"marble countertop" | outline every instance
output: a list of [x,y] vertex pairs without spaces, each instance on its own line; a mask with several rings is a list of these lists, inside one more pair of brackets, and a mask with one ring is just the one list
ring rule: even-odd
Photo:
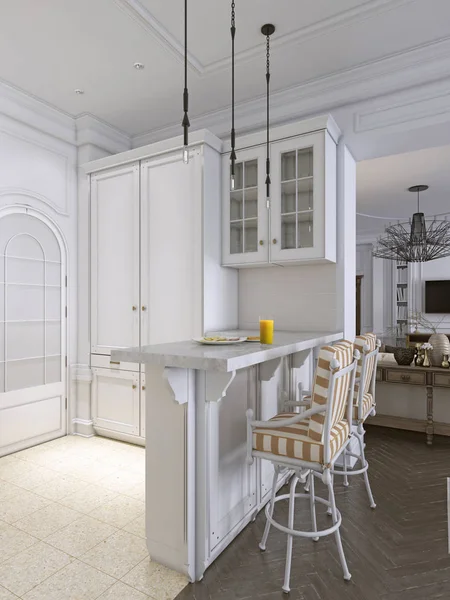
[[[265,345],[255,342],[244,342],[239,344],[222,346],[212,345],[204,345],[191,341],[185,341],[163,344],[145,346],[112,351],[111,359],[117,361],[134,362],[172,367],[229,372],[248,367],[291,354],[323,345],[342,339],[343,332],[293,332],[275,331],[273,345]],[[221,334],[231,336],[258,336],[260,331],[240,330],[219,332]]]

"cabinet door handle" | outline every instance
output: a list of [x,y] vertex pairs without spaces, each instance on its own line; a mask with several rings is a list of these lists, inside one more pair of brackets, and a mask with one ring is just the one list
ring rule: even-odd
[[275,237],[272,241],[273,244],[276,244],[277,243],[277,239]]
[[264,241],[262,240],[260,240],[259,243],[260,246],[263,246],[264,245]]
[[116,361],[110,360],[110,364],[119,365],[120,365],[120,361]]
[[142,385],[142,390],[145,391],[146,387],[145,389],[145,384],[143,387]]
[[137,310],[137,306],[133,305],[132,308],[133,311],[136,311]]
[[137,388],[136,384],[133,384],[132,387],[132,389],[136,389]]
[[410,375],[408,375],[402,374],[401,377],[402,380],[405,381],[409,381],[410,379]]
[[142,306],[142,311],[146,311],[147,309],[147,307],[146,306]]

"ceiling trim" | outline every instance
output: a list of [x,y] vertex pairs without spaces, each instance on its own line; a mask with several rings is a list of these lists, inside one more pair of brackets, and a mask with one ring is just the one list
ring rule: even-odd
[[[296,44],[305,43],[318,36],[324,35],[337,29],[399,7],[416,0],[367,0],[363,4],[336,14],[284,35],[274,37],[271,43],[272,50],[277,48]],[[114,0],[115,4],[130,17],[150,32],[153,37],[180,62],[184,62],[184,45],[177,39],[154,17],[152,13],[137,0]],[[231,66],[231,56],[209,63],[203,63],[189,51],[188,54],[188,64],[198,75],[203,76],[218,72],[227,69]],[[236,53],[236,63],[247,62],[261,55],[262,44],[258,44],[246,50]]]
[[[184,45],[173,36],[138,0],[114,0],[115,4],[125,13],[146,30],[156,39],[165,50],[169,51],[178,62],[184,62]],[[188,51],[188,63],[195,72],[200,75],[204,74],[205,68],[197,58],[192,53]]]
[[92,144],[112,154],[126,151],[131,148],[131,137],[90,114],[86,113],[75,118],[76,132],[76,145],[79,147],[86,144]]
[[[448,81],[442,81],[450,76],[450,36],[424,45],[349,69],[271,94],[271,122],[276,125],[326,112],[347,105],[373,98],[410,90],[408,100],[402,100],[402,105],[406,102],[414,104],[414,111],[422,111],[421,102],[425,86],[431,82],[438,82],[438,86],[448,86]],[[265,96],[236,104],[236,131],[241,135],[263,126],[266,118]],[[229,136],[230,120],[230,106],[196,117],[191,117],[191,129],[209,129],[216,135],[225,139]],[[136,147],[171,137],[179,133],[180,127],[178,123],[132,137],[132,145]],[[412,109],[409,116],[411,120],[415,117]],[[428,90],[426,94],[431,98],[433,93]],[[391,97],[390,107],[396,103]]]

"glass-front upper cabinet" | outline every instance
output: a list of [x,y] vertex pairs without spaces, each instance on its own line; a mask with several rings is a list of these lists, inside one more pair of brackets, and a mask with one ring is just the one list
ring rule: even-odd
[[336,261],[336,145],[326,131],[322,131],[272,143],[271,148],[272,184],[271,188],[270,261],[274,263],[298,262],[319,260]]
[[223,264],[232,266],[268,263],[268,211],[265,200],[265,148],[260,148],[237,151],[237,159],[235,167],[235,184],[232,190],[230,175],[230,162],[228,153],[223,156],[223,212],[222,216],[223,224],[223,247],[222,252]]

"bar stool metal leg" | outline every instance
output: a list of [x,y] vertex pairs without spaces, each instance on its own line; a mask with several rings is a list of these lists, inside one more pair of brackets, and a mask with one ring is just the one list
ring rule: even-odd
[[348,488],[349,484],[347,473],[347,456],[346,447],[343,452],[343,470],[344,476],[343,485]]
[[[335,536],[337,544],[339,556],[344,574],[344,580],[351,580],[351,575],[348,568],[344,552],[341,538],[339,528],[337,528],[335,532]],[[333,485],[331,478],[328,484],[330,503],[331,501],[331,506],[333,525],[338,521],[334,492]]]
[[[274,473],[272,487],[272,491],[270,503],[270,509],[269,513],[271,518],[273,517],[275,502],[276,490],[279,472],[279,467],[274,464]],[[266,551],[266,545],[270,529],[271,523],[267,518],[262,540],[259,545],[260,551]]]
[[[312,526],[312,529],[315,533],[317,530],[317,522],[316,518],[315,499],[315,491],[314,476],[311,470],[308,480],[309,488],[310,502],[310,506]],[[311,539],[315,542],[319,541],[319,536]]]
[[360,454],[362,465],[365,470],[363,474],[367,493],[368,495],[370,506],[372,509],[376,508],[376,504],[373,497],[369,480],[368,473],[368,463],[366,462],[364,450],[364,444],[362,436],[357,435],[358,440],[360,449]]
[[[284,583],[282,588],[284,593],[288,593],[290,590],[290,578],[292,557],[293,535],[288,533],[287,538],[287,548]],[[294,520],[295,498],[296,487],[299,480],[297,474],[294,474],[291,480],[289,503],[288,529],[292,530],[294,529]]]

